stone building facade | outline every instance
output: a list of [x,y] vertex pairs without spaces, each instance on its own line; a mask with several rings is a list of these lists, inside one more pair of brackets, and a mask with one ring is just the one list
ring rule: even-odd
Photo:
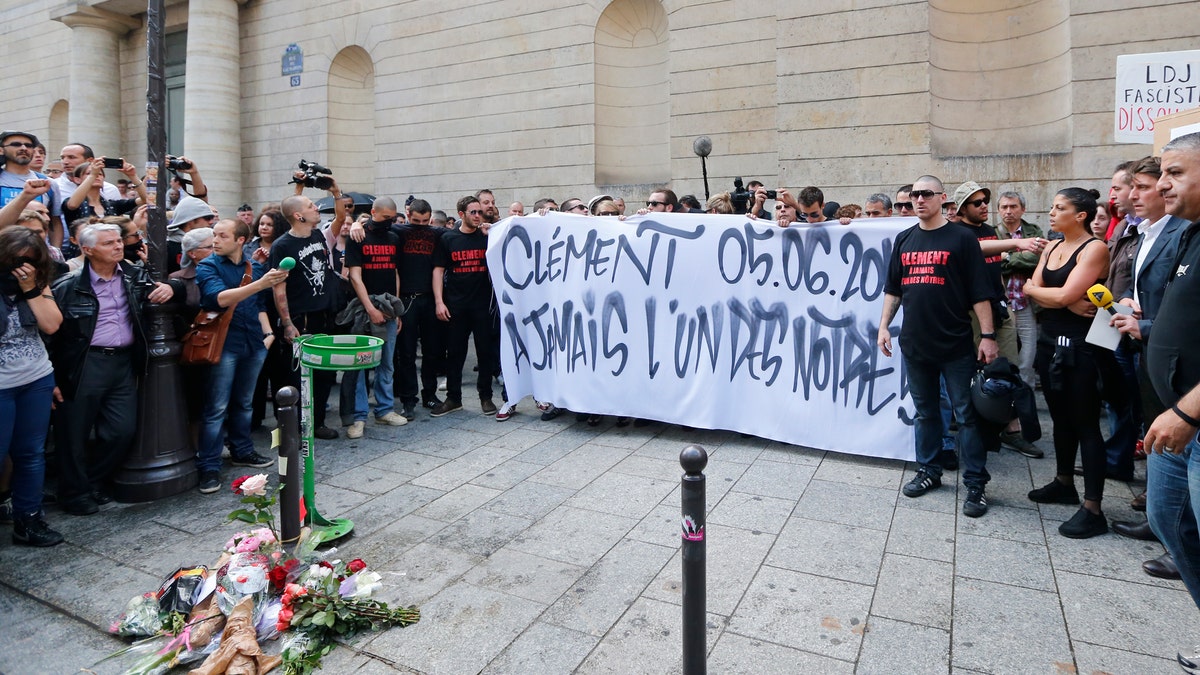
[[[668,184],[679,193],[704,193],[692,140],[706,134],[714,143],[708,166],[713,193],[729,188],[734,175],[794,189],[813,183],[844,204],[933,172],[949,183],[972,179],[996,189],[1016,188],[1028,195],[1031,212],[1045,210],[1054,191],[1071,183],[1106,189],[1115,163],[1148,154],[1150,146],[1113,144],[1113,72],[1117,54],[1193,49],[1200,30],[1200,2],[1175,0],[762,0],[344,0],[317,4],[292,0],[168,0],[168,31],[175,46],[171,115],[173,145],[199,162],[217,205],[226,213],[244,200],[257,204],[287,195],[290,170],[301,157],[331,166],[343,188],[396,196],[419,195],[446,209],[462,193],[490,186],[501,203],[612,192],[636,204],[653,185]],[[6,85],[1,127],[31,130],[43,138],[53,155],[67,140],[89,142],[100,154],[121,155],[140,165],[145,158],[145,5],[133,0],[0,2],[0,72]],[[298,82],[281,72],[285,51],[294,43],[303,54]]]

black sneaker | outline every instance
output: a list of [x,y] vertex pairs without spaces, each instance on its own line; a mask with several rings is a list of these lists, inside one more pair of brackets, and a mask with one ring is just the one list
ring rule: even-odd
[[264,468],[274,466],[274,460],[253,451],[244,457],[235,457],[231,459],[231,465],[236,466],[259,468]]
[[480,401],[482,414],[488,416],[495,415],[498,409],[491,398],[481,398]]
[[1107,533],[1109,528],[1105,517],[1102,513],[1094,514],[1082,506],[1074,516],[1059,527],[1060,534],[1065,537],[1077,539],[1089,538]]
[[462,409],[462,405],[461,400],[448,399],[431,410],[431,417],[440,417]]
[[977,518],[987,513],[988,509],[985,493],[983,488],[968,488],[967,496],[963,506],[963,514],[968,517]]
[[206,471],[201,473],[198,488],[199,492],[203,494],[212,494],[219,490],[221,485],[219,472],[215,471]]
[[319,439],[326,440],[333,440],[338,438],[339,434],[337,430],[324,426],[320,426],[315,429],[314,436]]
[[1079,504],[1080,500],[1077,490],[1074,485],[1068,485],[1061,482],[1056,478],[1043,487],[1032,490],[1028,494],[1029,499],[1037,503],[1052,504],[1052,503],[1074,505]]
[[0,502],[0,524],[13,524],[13,509],[11,497]]
[[443,403],[443,401],[435,396],[431,397],[432,398],[427,398],[422,402],[422,406],[426,408],[431,410],[437,407]]
[[945,471],[957,471],[959,468],[959,459],[956,450],[952,449],[943,449],[938,456],[938,462]]
[[409,404],[403,406],[401,413],[403,416],[411,421],[415,418],[415,404]]
[[15,544],[38,547],[51,547],[61,543],[65,540],[60,533],[51,529],[42,519],[40,513],[32,516],[14,518],[12,540]]
[[904,495],[911,498],[920,497],[933,489],[941,486],[941,478],[930,475],[923,470],[918,470],[913,478],[903,487],[902,491]]
[[551,421],[560,415],[564,410],[552,404],[549,404],[549,407],[543,411],[540,417],[541,421]]
[[1025,439],[1020,431],[1005,431],[1000,436],[1000,440],[1002,444],[1007,446],[1027,457],[1032,458],[1040,458],[1044,457],[1044,452],[1033,444]]
[[99,511],[99,507],[89,493],[72,498],[60,503],[62,510],[69,514],[83,516],[95,514]]

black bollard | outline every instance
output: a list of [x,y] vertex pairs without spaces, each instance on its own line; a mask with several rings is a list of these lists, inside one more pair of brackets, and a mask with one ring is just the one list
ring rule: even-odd
[[682,628],[683,666],[682,671],[684,675],[706,675],[706,562],[705,525],[706,504],[704,471],[708,460],[707,452],[699,445],[690,445],[680,453],[680,463],[685,473],[681,480],[682,524],[682,581],[683,591],[682,604],[683,624]]
[[300,501],[302,496],[301,480],[304,469],[300,455],[299,393],[295,387],[285,386],[278,390],[275,397],[277,422],[280,435],[279,452],[279,478],[281,489],[279,494],[281,537],[286,550],[294,551],[299,540],[301,525]]

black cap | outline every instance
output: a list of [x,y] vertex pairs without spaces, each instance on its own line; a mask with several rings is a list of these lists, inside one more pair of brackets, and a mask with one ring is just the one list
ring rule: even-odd
[[247,202],[238,207],[237,212],[253,212],[254,210]]
[[8,138],[15,136],[23,136],[29,138],[35,146],[39,144],[38,138],[32,133],[22,131],[6,130],[1,132],[0,133],[0,145],[3,145]]

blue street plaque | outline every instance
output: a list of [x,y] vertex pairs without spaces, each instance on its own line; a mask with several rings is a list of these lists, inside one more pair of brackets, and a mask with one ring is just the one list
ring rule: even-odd
[[[303,54],[301,49],[297,44],[293,43],[286,46],[282,59],[282,75],[287,76],[291,76],[298,75],[303,72]],[[298,80],[295,80],[292,86],[298,85]]]
[[290,87],[297,87],[301,85],[301,75],[294,75],[290,77]]

